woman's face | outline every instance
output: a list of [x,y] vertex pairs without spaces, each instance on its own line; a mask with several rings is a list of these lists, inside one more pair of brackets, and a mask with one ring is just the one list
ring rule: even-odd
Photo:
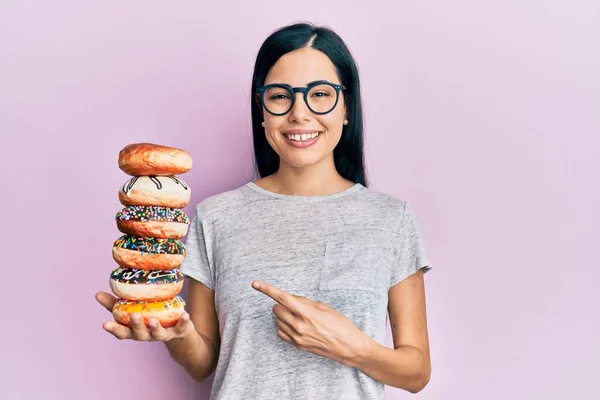
[[[331,112],[321,115],[313,113],[304,101],[303,94],[299,92],[294,94],[295,100],[293,107],[287,114],[280,116],[275,116],[263,109],[263,116],[267,141],[279,156],[281,163],[286,163],[294,167],[305,167],[314,165],[328,158],[333,157],[333,151],[340,139],[346,114],[343,91],[340,91],[338,104]],[[336,84],[340,84],[334,65],[325,54],[309,47],[282,56],[272,68],[266,77],[265,84],[280,83],[287,84],[293,87],[305,87],[311,82],[324,80]],[[316,96],[314,101],[321,101]],[[315,96],[324,95],[315,93]],[[317,134],[316,138],[310,139]]]

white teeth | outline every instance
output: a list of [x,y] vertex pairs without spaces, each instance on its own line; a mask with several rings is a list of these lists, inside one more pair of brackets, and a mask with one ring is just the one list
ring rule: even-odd
[[311,140],[317,137],[320,133],[321,132],[312,132],[314,133],[302,134],[294,134],[292,135],[286,134],[286,137],[291,140],[298,141],[304,141]]

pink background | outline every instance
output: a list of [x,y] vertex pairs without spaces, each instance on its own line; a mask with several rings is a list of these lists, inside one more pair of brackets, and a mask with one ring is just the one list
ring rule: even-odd
[[425,390],[415,396],[388,387],[387,399],[501,400],[510,399],[597,399],[600,356],[597,283],[600,273],[593,249],[598,243],[598,159],[600,155],[600,7],[596,1],[475,1],[361,2],[350,7],[348,1],[258,2],[149,1],[72,1],[32,2],[4,0],[0,5],[0,128],[2,143],[3,271],[5,278],[0,385],[3,399],[206,399],[210,383],[195,384],[168,356],[162,344],[119,342],[102,330],[101,323],[111,316],[94,301],[94,292],[108,289],[108,274],[115,266],[109,251],[118,234],[113,218],[119,206],[116,192],[128,177],[117,168],[117,152],[129,142],[148,141],[185,148],[194,158],[196,168],[182,177],[193,187],[193,200],[186,210],[207,196],[236,187],[251,179],[252,167],[248,95],[254,58],[260,44],[273,29],[299,19],[327,24],[337,30],[353,50],[361,70],[364,94],[368,164],[373,187],[410,201],[416,210],[427,247],[436,268],[426,277],[434,376]]

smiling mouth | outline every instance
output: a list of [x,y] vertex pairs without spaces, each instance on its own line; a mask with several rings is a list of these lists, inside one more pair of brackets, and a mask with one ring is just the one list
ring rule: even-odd
[[284,136],[288,139],[292,141],[303,142],[309,141],[314,139],[321,135],[324,132],[318,131],[310,133],[294,134],[290,134],[284,133]]

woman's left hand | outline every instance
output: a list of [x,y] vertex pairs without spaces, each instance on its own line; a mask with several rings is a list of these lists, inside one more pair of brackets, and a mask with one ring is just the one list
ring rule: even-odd
[[277,331],[279,337],[300,349],[335,360],[349,366],[353,366],[358,358],[365,350],[369,344],[370,338],[363,332],[347,317],[325,304],[311,300],[301,296],[293,295],[271,285],[261,282],[253,282],[253,288],[273,299],[276,303],[273,307],[273,311],[276,317]]

